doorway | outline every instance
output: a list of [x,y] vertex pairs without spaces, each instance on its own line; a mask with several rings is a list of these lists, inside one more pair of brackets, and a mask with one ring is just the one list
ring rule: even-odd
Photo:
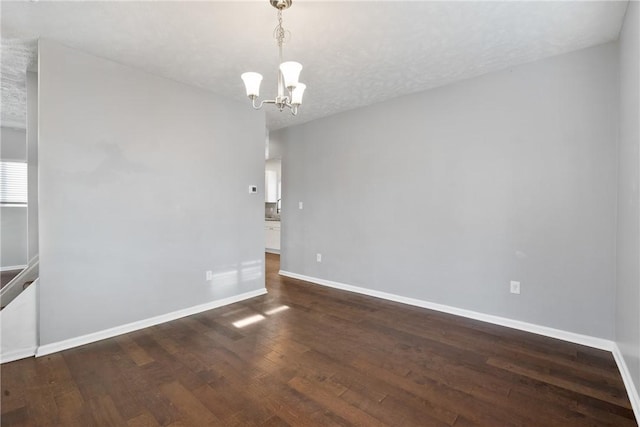
[[265,163],[265,251],[269,253],[279,254],[281,247],[281,209],[282,205],[281,182],[281,159],[267,159]]

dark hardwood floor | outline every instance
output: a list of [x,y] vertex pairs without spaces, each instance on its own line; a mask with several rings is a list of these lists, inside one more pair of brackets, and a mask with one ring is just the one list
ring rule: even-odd
[[78,348],[36,359],[32,358],[1,365],[2,425],[58,426],[287,426],[344,425],[377,426],[636,426],[633,414],[615,363],[610,353],[493,325],[323,287],[278,276],[279,256],[267,254],[267,279],[268,295]]

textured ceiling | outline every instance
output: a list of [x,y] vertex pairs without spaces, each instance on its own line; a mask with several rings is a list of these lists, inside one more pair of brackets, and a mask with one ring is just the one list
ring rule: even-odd
[[0,48],[0,97],[2,105],[2,114],[1,116],[2,126],[18,128],[24,128],[26,123],[26,70],[34,66],[36,61],[36,49],[37,43],[35,40],[3,39]]
[[[321,2],[296,0],[291,8],[284,12],[284,26],[293,33],[290,43],[285,46],[285,60],[296,60],[305,65],[300,80],[308,85],[304,103],[298,116],[266,110],[269,129],[276,129],[493,71],[617,39],[627,5],[627,1],[583,2],[457,2],[388,1],[384,2]],[[2,118],[5,123],[24,120],[24,83],[17,76],[33,57],[33,40],[43,36],[71,47],[176,80],[208,89],[221,95],[249,104],[239,75],[245,71],[257,71],[265,76],[261,90],[262,97],[273,98],[276,85],[277,49],[271,33],[276,24],[276,11],[266,1],[200,2],[177,1],[173,2],[14,2],[2,0]]]

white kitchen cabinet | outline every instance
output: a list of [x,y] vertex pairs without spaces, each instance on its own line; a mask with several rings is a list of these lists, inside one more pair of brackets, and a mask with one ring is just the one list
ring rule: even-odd
[[281,238],[280,240],[281,225],[279,221],[265,221],[265,247],[267,252],[280,253],[280,246]]

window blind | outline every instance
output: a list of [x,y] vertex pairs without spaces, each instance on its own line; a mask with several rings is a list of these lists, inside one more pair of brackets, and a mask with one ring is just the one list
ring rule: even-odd
[[23,162],[0,161],[0,204],[8,204],[27,205],[27,164]]

